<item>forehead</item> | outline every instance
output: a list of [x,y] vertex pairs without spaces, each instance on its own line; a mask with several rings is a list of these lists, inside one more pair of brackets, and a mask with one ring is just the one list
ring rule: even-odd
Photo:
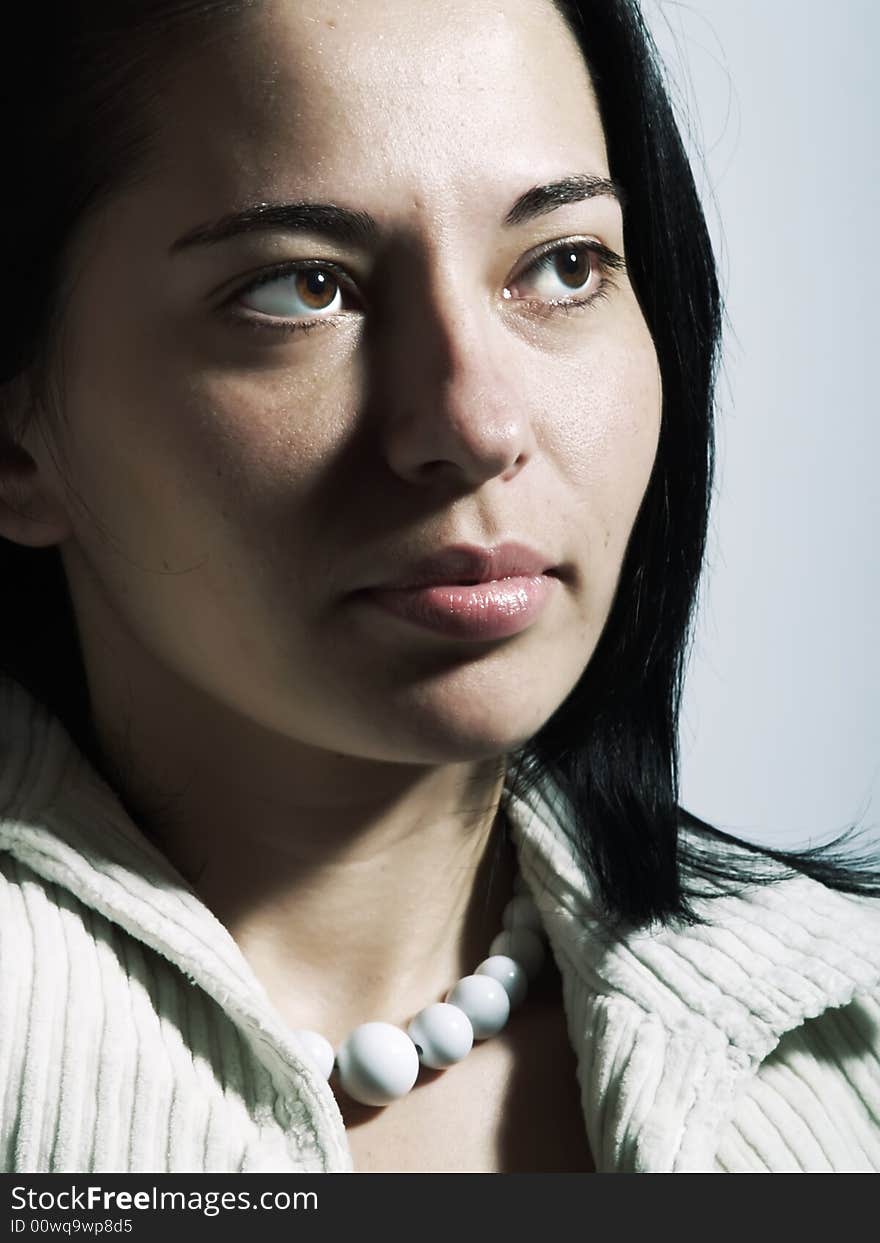
[[604,139],[588,72],[578,44],[550,0],[273,0],[264,0],[229,27],[228,36],[195,48],[158,103],[160,150],[178,179],[196,181],[205,194],[232,204],[245,197],[281,198],[307,188],[309,195],[347,196],[378,210],[384,197],[409,194],[472,199],[485,191],[487,178],[503,182],[506,190],[573,170],[607,173]]

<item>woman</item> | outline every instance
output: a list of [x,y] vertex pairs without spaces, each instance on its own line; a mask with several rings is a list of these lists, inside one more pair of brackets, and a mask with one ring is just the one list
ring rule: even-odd
[[880,1014],[880,925],[876,878],[824,857],[761,854],[697,822],[676,806],[676,721],[682,660],[702,556],[711,483],[711,411],[720,304],[703,217],[640,17],[633,3],[457,0],[437,13],[409,0],[114,3],[69,4],[55,29],[31,36],[46,91],[13,124],[22,193],[2,208],[19,319],[5,340],[0,527],[9,592],[3,690],[2,1169],[103,1171],[880,1169],[876,1021]]

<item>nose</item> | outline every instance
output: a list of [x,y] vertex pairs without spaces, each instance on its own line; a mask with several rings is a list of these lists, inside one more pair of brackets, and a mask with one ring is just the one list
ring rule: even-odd
[[411,484],[474,488],[495,478],[505,481],[513,478],[532,457],[535,441],[527,407],[526,376],[519,377],[515,352],[483,291],[472,288],[473,280],[426,275],[424,270],[410,284],[410,298],[386,315],[381,348],[381,436],[386,463],[397,476]]

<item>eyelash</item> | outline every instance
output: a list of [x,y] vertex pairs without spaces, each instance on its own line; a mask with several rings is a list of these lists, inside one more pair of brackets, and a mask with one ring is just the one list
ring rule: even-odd
[[[311,269],[331,272],[342,289],[355,287],[347,272],[332,261],[310,260],[297,260],[278,265],[236,289],[224,304],[232,319],[245,328],[259,332],[266,330],[287,335],[298,332],[306,333],[318,327],[335,326],[339,323],[339,313],[300,320],[290,320],[234,309],[238,298],[284,276]],[[597,288],[587,297],[550,300],[523,298],[515,300],[537,308],[545,315],[586,309],[602,299],[607,299],[612,289],[617,286],[610,273],[625,270],[625,262],[620,255],[595,240],[573,238],[546,244],[517,278],[537,272],[551,264],[554,256],[568,249],[586,249],[595,258],[600,279]]]

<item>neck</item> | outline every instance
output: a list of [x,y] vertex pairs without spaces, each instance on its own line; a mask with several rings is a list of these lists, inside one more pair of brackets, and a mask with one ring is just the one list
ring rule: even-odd
[[511,891],[516,861],[499,806],[504,780],[504,758],[434,767],[380,763],[312,749],[232,718],[214,703],[204,713],[178,701],[175,713],[141,711],[120,730],[116,715],[95,713],[96,733],[107,774],[138,826],[149,834],[234,938],[287,1023],[320,1031],[336,1045],[359,1023],[378,1018],[401,1025],[485,958]]

